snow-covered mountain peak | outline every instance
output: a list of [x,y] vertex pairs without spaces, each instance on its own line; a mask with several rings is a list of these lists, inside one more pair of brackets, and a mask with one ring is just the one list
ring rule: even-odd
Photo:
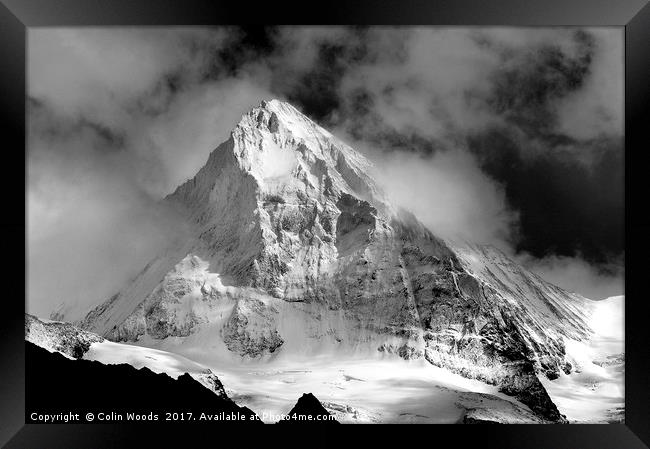
[[272,193],[301,190],[308,195],[312,189],[319,193],[328,188],[335,194],[341,191],[375,202],[385,202],[383,194],[374,180],[368,175],[372,170],[372,163],[362,155],[325,130],[288,103],[277,100],[265,101],[244,115],[232,132],[233,150],[240,167],[253,175],[258,182],[260,189]]
[[297,140],[301,139],[307,143],[315,143],[317,148],[321,144],[325,144],[330,140],[336,139],[331,133],[318,125],[289,103],[275,99],[262,101],[257,107],[252,108],[249,112],[245,113],[233,131],[233,133],[245,133],[255,130],[267,131],[272,134],[291,135]]
[[551,379],[573,370],[565,351],[564,339],[585,340],[591,336],[588,323],[592,310],[588,300],[542,281],[498,252],[483,247],[454,248],[430,232],[417,218],[390,205],[372,176],[371,162],[287,103],[269,99],[245,114],[226,140],[211,153],[204,167],[165,200],[179,207],[192,231],[145,267],[137,277],[117,294],[88,313],[79,324],[86,329],[116,341],[137,341],[148,346],[169,345],[169,349],[213,361],[237,363],[246,358],[261,359],[351,354],[378,357],[394,354],[406,359],[424,358],[433,365],[493,384],[514,395],[545,419],[562,420],[536,375],[540,373]]
[[228,209],[238,209],[231,214],[238,217],[243,213],[255,212],[263,220],[268,204],[286,204],[321,211],[336,209],[336,203],[343,197],[365,202],[372,205],[376,213],[382,213],[388,221],[397,214],[397,209],[389,204],[382,190],[372,177],[373,165],[369,160],[287,103],[276,100],[268,100],[244,114],[232,131],[229,138],[211,153],[205,166],[192,178],[179,187],[167,200],[188,209],[198,223],[204,224],[214,218],[215,211],[222,216]]

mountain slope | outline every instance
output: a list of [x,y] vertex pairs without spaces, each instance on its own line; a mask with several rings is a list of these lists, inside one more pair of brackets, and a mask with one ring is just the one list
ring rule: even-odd
[[620,423],[624,421],[625,401],[625,354],[624,297],[620,296],[597,301],[595,305],[595,311],[590,322],[595,332],[594,337],[587,341],[566,340],[567,358],[575,368],[570,376],[562,373],[558,379],[552,381],[542,378],[543,383],[559,410],[567,416],[571,422],[590,423]]
[[546,420],[564,420],[536,375],[541,374],[552,379],[573,369],[565,356],[564,338],[581,341],[589,338],[590,301],[552,286],[490,249],[477,246],[458,248],[447,245],[410,214],[391,205],[371,176],[371,162],[287,104],[273,99],[246,113],[227,140],[212,152],[204,168],[164,200],[186,216],[193,235],[167,247],[123,290],[87,314],[78,324],[113,341],[133,341],[143,345],[161,347],[207,362],[228,363],[321,355],[395,354],[405,359],[424,358],[433,364],[501,387]]

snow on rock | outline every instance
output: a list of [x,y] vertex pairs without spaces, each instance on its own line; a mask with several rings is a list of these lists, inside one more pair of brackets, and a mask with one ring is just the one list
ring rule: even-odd
[[625,351],[624,346],[624,296],[617,296],[594,302],[594,312],[590,323],[594,334],[587,340],[579,341],[566,338],[567,357],[574,366],[573,373],[563,374],[557,379],[552,381],[543,378],[544,385],[561,412],[566,415],[569,422],[590,423],[600,423],[623,422],[625,401],[624,384]]
[[288,412],[286,417],[278,422],[283,424],[299,422],[321,423],[325,424],[330,423],[339,423],[312,393],[304,393],[298,400],[295,406]]
[[193,236],[167,248],[121,291],[78,321],[80,326],[114,341],[128,341],[184,354],[193,359],[222,363],[248,363],[252,360],[305,359],[319,355],[394,356],[404,359],[426,359],[429,363],[493,385],[528,405],[542,420],[564,420],[537,376],[553,380],[573,369],[566,355],[565,339],[584,341],[592,334],[587,322],[593,310],[591,301],[547,283],[491,249],[479,246],[453,247],[431,233],[412,214],[392,206],[370,175],[373,163],[286,103],[271,99],[245,114],[228,139],[211,153],[205,166],[164,200],[186,215]]
[[409,360],[379,355],[372,357],[338,358],[334,364],[329,357],[318,357],[299,363],[275,360],[267,363],[239,366],[223,366],[216,370],[234,401],[253,409],[264,422],[275,422],[280,414],[287,413],[304,390],[312,392],[329,412],[341,423],[462,423],[467,414],[490,413],[494,420],[504,423],[536,423],[547,422],[534,414],[529,407],[498,391],[498,387],[462,377],[447,370],[433,366],[422,359]]
[[502,401],[495,403],[495,401],[487,395],[475,395],[468,397],[464,397],[460,404],[465,410],[462,420],[462,424],[540,424],[545,422],[529,411],[513,403]]
[[31,342],[52,352],[58,352],[70,358],[82,358],[84,354],[88,351],[92,344],[105,342],[104,338],[100,336],[77,328],[71,324],[62,322],[42,321],[31,315],[25,313],[25,340]]

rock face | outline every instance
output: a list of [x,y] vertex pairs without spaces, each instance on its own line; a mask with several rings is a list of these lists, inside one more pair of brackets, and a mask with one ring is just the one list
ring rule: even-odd
[[104,338],[96,334],[82,330],[68,323],[60,322],[54,322],[46,323],[31,315],[25,313],[25,340],[52,351],[59,352],[73,358],[78,359],[83,357],[93,343],[104,342]]
[[262,358],[291,353],[380,351],[408,359],[424,357],[432,364],[500,386],[504,392],[516,396],[542,418],[556,422],[563,420],[536,375],[553,378],[572,369],[565,359],[563,335],[579,340],[591,334],[585,320],[590,312],[590,301],[557,288],[521,268],[494,249],[478,246],[452,247],[429,231],[411,214],[391,205],[371,176],[372,163],[288,104],[272,99],[246,114],[225,142],[212,152],[204,168],[164,200],[186,216],[194,236],[171,245],[118,294],[89,312],[78,324],[113,341],[160,340],[172,337],[177,341],[210,341],[213,355],[223,350],[231,356]]
[[529,411],[512,402],[504,401],[494,404],[494,397],[486,394],[462,395],[457,405],[463,408],[464,412],[460,421],[463,424],[529,424],[533,423],[537,424],[548,423],[548,421],[540,418]]

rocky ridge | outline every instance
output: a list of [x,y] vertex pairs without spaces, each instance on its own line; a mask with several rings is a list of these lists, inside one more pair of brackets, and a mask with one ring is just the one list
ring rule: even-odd
[[[237,417],[235,422],[245,424],[263,424],[249,408],[238,406],[226,396],[215,395],[186,373],[174,379],[167,375],[153,372],[146,367],[139,369],[127,364],[107,365],[96,361],[71,359],[58,352],[51,352],[27,340],[25,353],[26,367],[26,423],[34,423],[36,413],[28,413],[31,409],[43,414],[59,415],[63,409],[66,413],[86,417],[89,410],[104,412],[108,416],[120,415],[119,421],[129,420],[128,415],[134,415],[133,421],[164,422],[168,412],[180,410],[198,417],[202,414]],[[214,420],[196,421],[196,424],[214,424]]]
[[183,360],[179,357],[175,357],[169,369],[158,367],[153,362],[159,354],[143,351],[134,357],[127,357],[126,355],[131,347],[124,345],[113,350],[121,353],[121,358],[117,361],[104,355],[102,351],[98,349],[97,344],[113,345],[100,336],[80,329],[69,323],[61,322],[47,322],[29,314],[25,314],[25,341],[51,352],[55,352],[72,359],[81,359],[98,361],[105,364],[111,364],[124,363],[127,359],[130,364],[139,368],[146,368],[158,373],[164,373],[174,378],[186,375],[191,377],[218,396],[222,398],[227,398],[227,394],[219,378],[208,368]]

